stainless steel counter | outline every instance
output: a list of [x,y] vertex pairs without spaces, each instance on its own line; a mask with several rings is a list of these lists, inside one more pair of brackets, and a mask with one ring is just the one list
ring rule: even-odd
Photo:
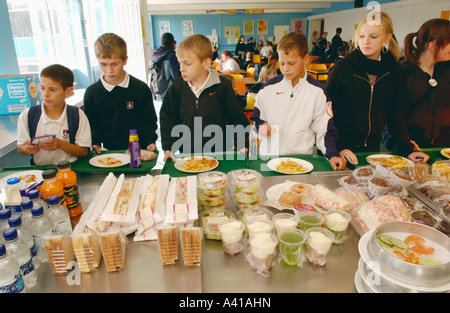
[[[48,263],[42,263],[38,271],[38,284],[29,292],[38,293],[107,293],[111,292],[124,293],[154,293],[257,293],[320,293],[337,292],[350,293],[355,292],[354,279],[359,258],[358,247],[359,236],[350,225],[348,231],[348,239],[343,245],[333,245],[329,254],[327,264],[323,267],[312,265],[306,261],[302,267],[292,267],[279,263],[270,270],[270,277],[262,277],[251,267],[245,257],[245,250],[234,256],[225,255],[220,241],[204,239],[202,249],[202,262],[200,267],[184,267],[182,259],[176,265],[162,266],[159,254],[158,241],[133,242],[133,234],[129,235],[126,255],[125,270],[108,274],[102,261],[98,271],[78,276],[73,272],[66,276],[54,276]],[[102,174],[79,174],[79,184],[82,204],[85,209],[96,194],[106,175]],[[262,185],[264,190],[273,185],[285,181],[286,179],[313,184],[318,183],[315,173],[304,175],[265,177]],[[10,174],[9,172],[2,172],[0,178]],[[76,278],[80,278],[78,285],[72,283],[77,282]],[[275,209],[270,209],[275,213],[280,212]]]

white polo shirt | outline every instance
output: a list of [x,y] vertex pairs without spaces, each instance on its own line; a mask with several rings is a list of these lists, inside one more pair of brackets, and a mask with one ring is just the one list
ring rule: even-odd
[[227,70],[229,70],[235,73],[239,73],[240,72],[240,68],[238,63],[232,58],[229,58],[226,63],[223,64],[222,71]]
[[[38,123],[35,136],[56,135],[57,138],[69,142],[67,115],[67,104],[59,119],[52,119],[47,115],[43,105],[42,109],[42,113]],[[51,151],[42,150],[34,154],[33,158],[36,165],[55,164],[62,160],[68,160],[72,162],[78,158],[60,149],[57,150]],[[90,124],[83,110],[79,110],[79,125],[77,133],[75,137],[75,143],[81,147],[91,147],[91,135]],[[31,140],[28,125],[28,108],[19,115],[18,122],[18,134],[17,145],[23,145],[26,141]]]

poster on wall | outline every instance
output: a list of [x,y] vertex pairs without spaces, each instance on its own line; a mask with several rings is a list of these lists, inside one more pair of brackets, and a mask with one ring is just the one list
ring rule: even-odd
[[160,21],[159,24],[160,33],[160,37],[165,33],[171,32],[170,31],[170,21]]
[[244,20],[244,31],[243,35],[253,35],[254,33],[254,20]]
[[240,27],[238,26],[227,26],[229,27],[225,27],[225,38],[236,38],[240,37]]
[[260,35],[267,35],[268,33],[268,20],[266,19],[262,20],[258,20],[258,27],[257,34]]
[[191,21],[182,21],[182,36],[187,37],[187,36],[191,36],[193,33],[193,22]]
[[306,19],[300,19],[292,18],[291,21],[291,32],[298,32],[304,34],[306,34]]

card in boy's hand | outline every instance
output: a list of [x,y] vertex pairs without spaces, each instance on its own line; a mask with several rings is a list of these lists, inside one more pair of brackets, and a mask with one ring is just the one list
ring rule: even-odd
[[57,136],[55,135],[47,135],[43,136],[39,136],[34,138],[32,142],[33,145],[38,145],[48,140],[54,139]]

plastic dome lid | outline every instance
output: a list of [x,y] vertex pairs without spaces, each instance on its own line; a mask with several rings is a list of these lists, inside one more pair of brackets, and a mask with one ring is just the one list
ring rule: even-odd
[[34,203],[30,200],[23,200],[21,204],[22,210],[28,210],[32,208],[33,204]]
[[15,228],[13,227],[18,227],[22,225],[22,218],[20,216],[16,215],[8,219],[8,223],[10,227]]
[[55,195],[52,196],[48,198],[48,203],[51,205],[55,205],[59,204],[61,199],[60,198],[59,196]]
[[13,228],[9,228],[3,232],[3,236],[6,242],[7,241],[12,241],[18,238],[17,230]]
[[17,177],[13,177],[7,180],[7,185],[11,185],[18,184],[20,181],[21,180]]
[[39,204],[34,206],[33,206],[31,210],[32,215],[35,216],[39,216],[43,215],[44,211],[43,207],[41,207],[43,206]]
[[38,199],[39,197],[39,192],[36,190],[32,190],[28,192],[27,195],[31,200]]
[[11,217],[12,213],[11,215],[11,210],[9,209],[3,209],[1,210],[0,211],[0,220],[7,220]]

